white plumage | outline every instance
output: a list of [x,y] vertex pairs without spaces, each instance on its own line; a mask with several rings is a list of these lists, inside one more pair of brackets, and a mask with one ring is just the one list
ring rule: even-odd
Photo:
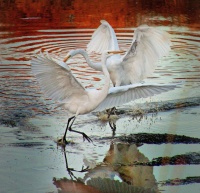
[[70,69],[67,64],[62,61],[56,60],[49,56],[48,53],[45,55],[41,53],[32,59],[31,63],[32,67],[32,71],[35,75],[40,84],[42,90],[47,96],[55,101],[60,103],[60,106],[64,108],[74,115],[68,119],[67,127],[66,128],[65,133],[61,141],[66,144],[66,134],[68,130],[82,134],[84,139],[88,140],[90,142],[91,140],[85,133],[74,130],[71,128],[74,121],[76,117],[80,114],[85,114],[94,111],[99,111],[108,108],[120,105],[139,98],[143,98],[171,90],[177,87],[176,85],[170,85],[148,84],[138,84],[122,86],[110,88],[110,76],[106,67],[106,60],[110,55],[114,53],[116,54],[122,51],[104,51],[102,54],[101,64],[102,62],[102,68],[105,78],[105,83],[101,90],[91,89],[85,89],[81,83],[74,77]]
[[[171,41],[168,33],[146,25],[141,25],[135,30],[131,46],[129,48],[124,56],[119,55],[115,55],[111,56],[107,59],[106,65],[109,72],[111,80],[114,86],[118,86],[127,85],[139,82],[152,74],[156,67],[159,59],[164,56],[167,55],[170,50]],[[119,47],[116,35],[113,29],[107,21],[102,20],[100,25],[95,31],[92,36],[90,41],[87,46],[87,51],[90,52],[102,53],[105,50],[119,50]],[[77,53],[82,54],[85,58],[89,66],[97,70],[102,70],[100,63],[95,63],[90,60],[86,52],[83,49],[81,52],[73,51],[69,51],[67,58],[76,55]]]
[[177,87],[175,84],[171,84],[166,85],[160,84],[138,83],[136,84],[127,85],[125,86],[113,87],[109,89],[107,97],[102,101],[94,111],[102,111],[102,110],[110,108],[124,104],[137,99],[150,97],[167,91],[172,90]]

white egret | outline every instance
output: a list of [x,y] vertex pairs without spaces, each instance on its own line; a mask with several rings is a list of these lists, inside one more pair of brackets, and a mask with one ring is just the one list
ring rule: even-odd
[[92,141],[85,133],[71,129],[76,117],[80,114],[85,114],[94,111],[104,110],[106,108],[117,106],[138,98],[143,98],[151,96],[174,89],[177,85],[165,85],[153,84],[155,85],[147,84],[136,84],[124,86],[114,87],[109,89],[110,85],[110,76],[106,67],[106,61],[107,57],[111,54],[118,54],[123,51],[104,51],[101,60],[103,73],[105,77],[105,83],[101,90],[91,89],[85,89],[81,83],[75,78],[67,64],[62,61],[55,60],[47,54],[45,55],[41,53],[32,59],[31,63],[32,67],[32,71],[35,75],[40,84],[41,88],[48,97],[61,104],[59,106],[67,110],[74,115],[68,119],[66,130],[63,138],[59,141],[67,145],[66,137],[67,131],[71,131],[82,134],[84,140]]
[[[142,25],[135,29],[134,35],[131,46],[127,51],[125,55],[122,56],[118,54],[109,57],[106,62],[107,69],[110,74],[110,78],[114,86],[118,86],[127,85],[139,82],[148,76],[152,74],[156,67],[158,61],[162,56],[167,55],[170,49],[171,42],[168,33],[146,25]],[[92,36],[91,40],[87,46],[87,51],[90,52],[102,53],[105,50],[119,50],[119,46],[118,44],[116,35],[113,29],[107,21],[102,20],[100,25],[95,31]],[[71,57],[75,56],[76,54],[80,54],[84,56],[89,66],[95,69],[95,70],[102,71],[102,66],[100,62],[95,63],[90,60],[86,51],[82,49],[77,50],[79,49],[69,52],[64,61],[66,61]]]

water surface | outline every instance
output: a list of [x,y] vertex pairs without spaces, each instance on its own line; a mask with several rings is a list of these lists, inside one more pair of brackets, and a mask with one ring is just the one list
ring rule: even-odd
[[[113,189],[117,187],[119,190],[136,192],[140,189],[149,192],[198,192],[200,175],[199,170],[199,144],[191,141],[187,143],[174,143],[172,138],[166,143],[159,144],[139,143],[126,143],[117,138],[113,138],[113,133],[107,122],[101,122],[95,114],[79,116],[74,127],[87,133],[93,139],[94,143],[82,142],[82,137],[73,133],[69,135],[69,139],[75,142],[64,150],[56,145],[55,140],[63,134],[68,116],[67,112],[60,109],[55,109],[56,105],[53,101],[45,97],[40,90],[38,82],[31,72],[30,60],[41,48],[49,53],[64,57],[69,50],[79,48],[85,49],[95,28],[97,28],[101,19],[105,19],[115,28],[120,48],[126,50],[130,46],[135,28],[141,24],[147,24],[169,32],[172,39],[172,48],[168,56],[161,59],[153,75],[147,78],[144,82],[169,83],[183,81],[182,86],[176,90],[150,98],[135,101],[118,108],[126,111],[116,121],[116,132],[115,137],[127,136],[140,133],[157,134],[171,134],[196,138],[200,138],[199,129],[199,109],[198,102],[193,106],[188,105],[180,106],[186,101],[199,101],[200,91],[200,72],[199,57],[200,49],[199,16],[198,1],[177,0],[172,2],[156,1],[147,2],[142,0],[136,1],[112,1],[95,4],[91,2],[87,4],[81,1],[57,1],[57,3],[50,1],[25,1],[0,1],[0,59],[0,145],[1,150],[0,171],[0,192],[58,192],[58,187],[66,191],[72,184],[70,176],[66,170],[66,160],[70,168],[80,171],[82,166],[90,168],[87,172],[74,172],[75,188],[74,193],[86,188],[83,183],[94,192],[101,192],[112,191],[99,189],[99,184],[106,183]],[[100,88],[104,83],[102,74],[89,68],[81,56],[77,56],[67,62],[77,78],[88,88]],[[169,104],[171,102],[176,104],[177,108],[166,111],[158,108],[155,113],[144,113],[153,102]],[[153,166],[135,165],[136,162],[146,163],[160,156],[163,160],[163,165]],[[165,161],[167,156],[171,158],[178,155],[183,155],[181,160],[174,165]],[[92,54],[91,59],[95,61],[100,61],[100,55]],[[186,157],[189,153],[192,164],[187,163]],[[140,116],[134,116],[135,111],[141,112]],[[81,179],[82,183],[77,182],[77,178]]]

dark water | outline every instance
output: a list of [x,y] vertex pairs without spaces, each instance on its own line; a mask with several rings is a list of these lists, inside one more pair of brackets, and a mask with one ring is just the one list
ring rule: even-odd
[[[186,101],[199,101],[200,93],[200,48],[199,1],[178,0],[174,1],[162,1],[158,0],[148,1],[143,0],[133,1],[102,1],[98,3],[80,1],[65,1],[61,0],[55,1],[2,1],[0,3],[0,133],[0,188],[0,192],[58,192],[56,186],[65,190],[73,186],[76,190],[70,192],[111,192],[111,190],[99,189],[99,184],[106,184],[111,188],[117,187],[121,191],[137,192],[139,188],[147,188],[146,192],[198,192],[200,174],[198,157],[200,153],[199,144],[190,142],[174,144],[172,140],[162,144],[135,143],[129,144],[122,142],[118,139],[110,139],[112,132],[107,122],[103,123],[94,115],[86,115],[78,118],[75,127],[86,132],[94,140],[94,144],[82,143],[82,139],[76,135],[70,135],[71,139],[77,143],[66,148],[66,157],[62,149],[55,144],[54,140],[63,134],[68,112],[56,109],[53,101],[44,97],[40,90],[37,82],[30,70],[30,61],[32,56],[42,48],[51,53],[64,57],[70,49],[85,48],[95,28],[97,28],[101,19],[107,20],[115,29],[120,47],[126,50],[130,46],[135,27],[143,23],[168,31],[171,35],[173,45],[169,55],[161,59],[154,74],[144,81],[163,83],[168,83],[180,81],[184,81],[182,87],[174,91],[149,99],[133,102],[120,108],[131,112],[120,116],[116,123],[117,129],[116,133],[118,137],[135,133],[150,133],[181,135],[200,138],[199,129],[199,109],[198,102],[192,107],[179,108],[179,100]],[[69,61],[73,74],[88,88],[101,88],[103,83],[102,74],[88,67],[81,56],[77,56]],[[142,112],[146,111],[140,106],[146,104],[146,108],[153,102],[162,102],[169,103],[172,99],[177,106],[177,109],[161,112],[147,114],[134,117],[133,109]],[[161,157],[165,160],[177,155],[183,155],[181,161],[174,165],[170,164],[155,166],[134,165],[137,162],[148,162],[155,158]],[[75,177],[80,177],[87,186],[77,181],[73,184],[66,170],[66,158],[70,166],[80,171],[83,164],[91,169],[87,172],[74,172]],[[94,60],[99,60],[100,55],[89,55]],[[192,161],[188,163],[185,161],[188,154]]]

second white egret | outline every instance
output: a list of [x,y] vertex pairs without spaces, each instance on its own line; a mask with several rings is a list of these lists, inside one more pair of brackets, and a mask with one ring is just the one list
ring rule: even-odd
[[[132,43],[125,55],[121,56],[122,55],[116,54],[111,56],[107,59],[106,64],[112,82],[114,86],[119,86],[132,84],[137,83],[149,76],[153,73],[157,65],[159,59],[169,53],[171,43],[169,34],[166,32],[158,29],[154,27],[150,27],[147,25],[141,25],[135,29],[133,38]],[[114,30],[108,22],[104,20],[102,20],[100,25],[95,31],[92,36],[91,40],[87,46],[87,52],[94,52],[102,54],[104,50],[113,50],[118,51],[119,47],[116,35]],[[89,57],[86,51],[82,49],[78,49],[70,51],[63,61],[65,61],[74,56],[80,54],[84,56],[89,66],[98,71],[102,71],[102,67],[101,62],[92,62]]]

